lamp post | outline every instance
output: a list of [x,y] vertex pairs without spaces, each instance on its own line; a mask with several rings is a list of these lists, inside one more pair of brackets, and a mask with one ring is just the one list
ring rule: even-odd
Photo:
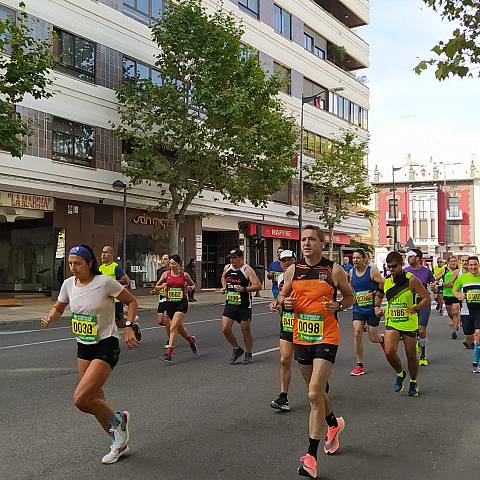
[[448,254],[448,224],[449,204],[449,200],[447,189],[446,170],[446,166],[460,165],[460,162],[439,162],[443,167],[443,179],[444,187],[445,209],[445,261],[447,260]]
[[112,185],[112,188],[116,191],[120,192],[123,191],[123,247],[122,258],[123,268],[126,272],[126,247],[127,225],[127,201],[126,203],[127,195],[127,184],[120,180],[116,180]]
[[301,234],[303,223],[303,165],[304,135],[304,105],[313,101],[317,98],[324,93],[331,92],[337,92],[345,90],[343,87],[335,87],[337,88],[323,90],[314,95],[310,96],[305,96],[302,92],[301,115],[301,132],[300,140],[301,144],[299,164],[299,200],[298,214],[299,236],[298,255],[299,259],[301,255]]

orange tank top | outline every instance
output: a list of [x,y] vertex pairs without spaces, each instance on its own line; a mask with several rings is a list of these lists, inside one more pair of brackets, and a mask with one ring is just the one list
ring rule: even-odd
[[323,257],[315,266],[310,266],[303,260],[296,264],[292,284],[292,295],[295,299],[293,339],[295,344],[310,345],[325,343],[339,345],[339,326],[335,313],[326,312],[324,305],[325,300],[336,300],[336,286],[332,278],[333,262]]

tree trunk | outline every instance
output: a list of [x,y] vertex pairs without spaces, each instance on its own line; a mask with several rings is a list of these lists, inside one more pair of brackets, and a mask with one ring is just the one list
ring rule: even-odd
[[170,218],[169,238],[169,254],[170,256],[174,254],[179,254],[179,223],[176,217]]
[[334,225],[330,225],[329,228],[329,259],[332,260],[334,259],[334,254],[333,256],[334,250]]

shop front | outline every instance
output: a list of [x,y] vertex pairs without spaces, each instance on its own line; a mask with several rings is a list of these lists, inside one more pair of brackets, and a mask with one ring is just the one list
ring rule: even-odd
[[55,200],[51,197],[14,192],[0,191],[0,252],[0,292],[43,292],[52,290],[55,277],[54,262],[54,246],[53,215]]

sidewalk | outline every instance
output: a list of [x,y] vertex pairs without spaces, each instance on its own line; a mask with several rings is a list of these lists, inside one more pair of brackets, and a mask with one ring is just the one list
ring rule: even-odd
[[[49,298],[43,298],[41,299],[22,299],[20,305],[6,306],[0,306],[0,326],[12,323],[17,323],[34,319],[39,319],[47,313],[55,303]],[[221,305],[224,301],[224,296],[219,289],[215,291],[200,292],[195,294],[197,301],[189,304],[189,308],[194,308],[198,305]],[[149,296],[138,296],[137,300],[139,304],[139,311],[156,309],[158,304],[158,295],[151,295]],[[264,301],[273,299],[271,290],[263,290],[259,293]]]

